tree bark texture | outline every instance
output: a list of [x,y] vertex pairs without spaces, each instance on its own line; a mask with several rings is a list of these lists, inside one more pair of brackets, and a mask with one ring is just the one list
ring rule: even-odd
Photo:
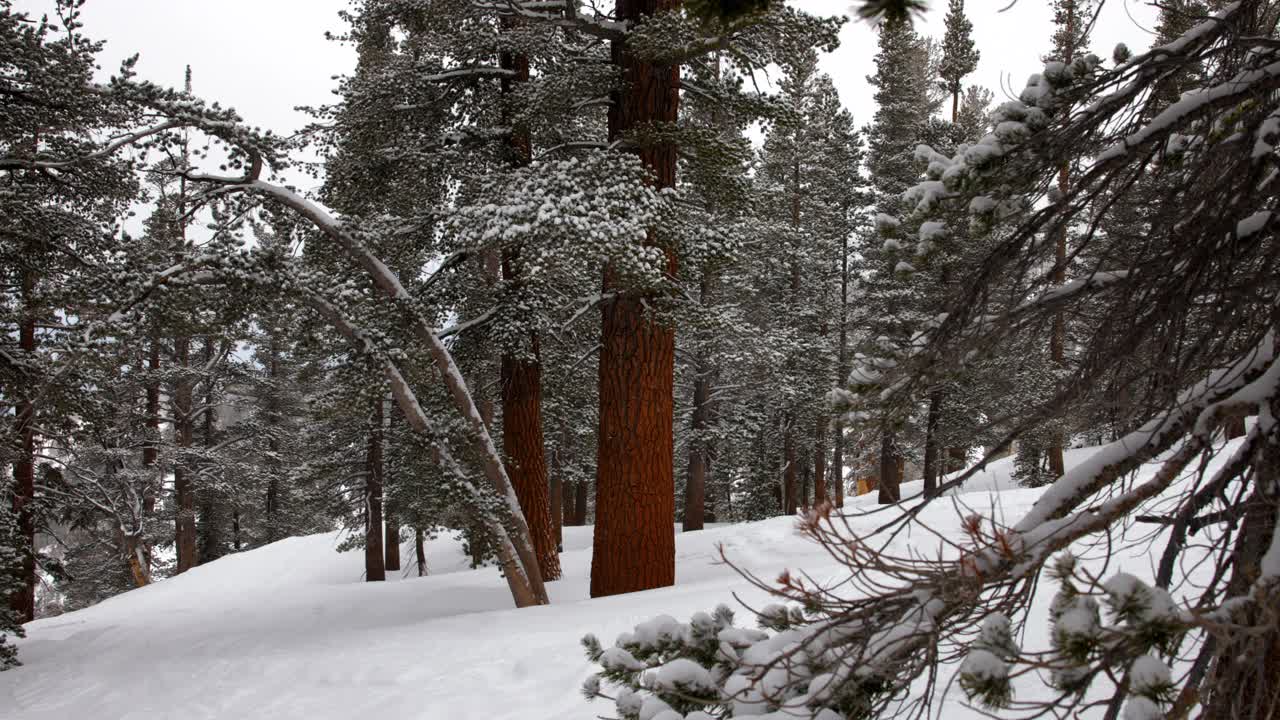
[[[270,461],[272,468],[268,481],[265,500],[266,542],[270,543],[281,539],[283,534],[280,530],[280,491],[279,476],[280,462],[279,457],[280,445],[278,435],[280,428],[276,427],[268,441],[268,446],[272,454]],[[279,379],[279,352],[275,329],[271,328],[268,345],[268,375],[274,385]],[[279,422],[279,407],[271,407],[273,421]],[[274,391],[279,392],[278,388]]]
[[[666,586],[674,584],[675,556],[674,529],[673,424],[674,331],[646,313],[644,296],[616,286],[606,270],[605,289],[612,295],[602,305],[601,347],[599,357],[599,418],[595,528],[591,576],[591,596],[596,597]],[[675,123],[678,111],[679,65],[657,65],[634,54],[622,38],[611,45],[612,63],[622,71],[622,86],[612,92],[609,113],[609,140],[620,140],[631,131],[651,123]],[[675,186],[677,148],[671,143],[643,143],[637,151],[658,189]],[[635,23],[654,14],[678,9],[680,0],[616,0],[615,17],[620,22]],[[667,272],[674,276],[677,257],[667,248]]]
[[383,552],[382,481],[383,465],[383,399],[380,393],[374,402],[369,430],[365,474],[365,501],[366,511],[365,560],[366,582],[385,581],[385,570]]
[[196,519],[196,494],[189,454],[193,434],[192,399],[193,389],[190,374],[190,337],[183,336],[175,339],[175,362],[178,367],[179,376],[175,385],[173,402],[175,443],[178,449],[178,458],[174,468],[175,516],[176,573],[182,573],[199,564]]
[[556,536],[556,525],[552,517],[544,449],[541,411],[542,397],[541,374],[537,338],[532,339],[532,359],[519,358],[509,353],[504,354],[501,368],[502,416],[504,447],[507,459],[507,469],[529,529],[544,582],[559,579],[561,575]]

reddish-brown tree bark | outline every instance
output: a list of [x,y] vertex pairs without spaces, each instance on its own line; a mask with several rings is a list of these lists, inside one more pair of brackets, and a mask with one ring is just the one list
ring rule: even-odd
[[538,344],[535,336],[532,343],[533,360],[526,360],[506,353],[502,360],[501,377],[503,412],[502,416],[504,445],[507,458],[507,469],[529,529],[544,582],[558,579],[561,575],[557,546],[555,524],[552,518],[544,451],[541,414],[541,367],[537,358]]
[[366,582],[385,581],[385,571],[383,549],[382,482],[383,466],[383,399],[380,394],[373,403],[372,417],[370,423],[365,468],[365,496],[366,514],[365,552]]
[[[644,296],[617,285],[606,271],[605,290],[610,296],[602,304],[602,327],[599,360],[599,420],[595,527],[591,576],[591,596],[597,597],[672,585],[675,575],[673,448],[674,331],[647,314]],[[653,123],[675,123],[678,112],[679,65],[658,65],[633,53],[623,38],[612,42],[612,63],[622,71],[621,86],[612,92],[609,113],[609,139],[618,141],[634,129]],[[676,147],[669,143],[642,143],[637,152],[659,188],[675,186]],[[619,22],[636,23],[656,13],[678,9],[680,0],[617,0],[615,14]],[[667,272],[675,275],[677,262],[673,250],[667,249]]]

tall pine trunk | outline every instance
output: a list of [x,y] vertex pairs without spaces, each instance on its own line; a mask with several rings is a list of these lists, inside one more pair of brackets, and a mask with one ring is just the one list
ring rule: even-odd
[[[18,455],[13,464],[14,487],[13,510],[17,517],[19,533],[25,545],[22,549],[21,568],[21,586],[9,599],[9,605],[19,623],[24,623],[35,619],[35,590],[36,582],[35,559],[35,520],[33,509],[35,494],[35,425],[34,420],[35,404],[31,398],[36,390],[30,386],[16,404],[15,433],[19,443]],[[34,363],[36,346],[36,312],[34,307],[35,273],[28,269],[23,276],[22,284],[24,313],[19,330],[19,347],[25,360]]]
[[[599,357],[599,420],[595,527],[591,575],[591,597],[597,597],[672,585],[675,577],[673,442],[674,331],[648,314],[646,296],[618,286],[607,270],[603,286],[608,297],[602,304],[601,347]],[[652,123],[675,123],[678,112],[679,65],[658,65],[631,51],[624,38],[612,41],[612,63],[623,72],[621,87],[612,92],[609,113],[609,140],[618,141],[631,131]],[[677,155],[673,143],[646,143],[637,152],[659,188],[674,187]],[[661,12],[676,11],[680,0],[616,0],[616,21],[633,24]],[[674,276],[678,265],[673,250],[666,249],[666,271]]]
[[425,532],[420,528],[415,528],[415,551],[417,572],[419,577],[427,576],[428,572],[425,550]]
[[[501,360],[501,396],[503,411],[503,441],[509,475],[530,533],[543,582],[560,579],[561,571],[558,553],[557,524],[553,519],[547,474],[542,415],[542,372],[539,344],[536,332],[531,332],[529,352],[521,354],[505,348]],[[529,59],[524,53],[502,52],[499,57],[500,67],[513,73],[501,80],[501,90],[504,97],[504,115],[513,116],[511,105],[515,87],[529,80]],[[531,163],[532,149],[528,127],[513,122],[513,130],[508,149],[512,166],[521,167]],[[502,269],[508,282],[519,283],[519,247],[503,252]],[[520,23],[512,17],[504,16],[502,22],[504,29],[514,29]]]
[[558,447],[552,454],[552,465],[550,473],[550,510],[555,532],[555,539],[558,551],[563,552],[563,527],[565,523],[565,502],[566,496],[563,479],[563,468],[561,460],[561,451]]
[[366,522],[365,543],[365,563],[366,581],[370,582],[386,580],[383,553],[382,482],[383,464],[383,396],[379,393],[373,404],[368,439],[365,468],[365,518]]
[[198,565],[198,552],[196,518],[196,493],[190,461],[190,452],[193,436],[192,397],[193,391],[190,373],[190,338],[186,336],[175,337],[175,361],[179,374],[174,391],[174,433],[177,450],[177,461],[174,468],[176,573],[181,573]]

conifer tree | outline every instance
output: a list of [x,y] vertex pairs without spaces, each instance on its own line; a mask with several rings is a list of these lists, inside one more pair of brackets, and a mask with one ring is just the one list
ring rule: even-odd
[[959,119],[963,79],[976,69],[980,55],[971,36],[972,24],[965,13],[964,0],[950,0],[945,21],[942,56],[939,73],[946,90],[951,95],[952,105],[951,119],[953,123],[958,123]]

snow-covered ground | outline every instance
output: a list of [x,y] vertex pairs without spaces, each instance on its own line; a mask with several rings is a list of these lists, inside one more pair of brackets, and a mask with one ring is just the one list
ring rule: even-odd
[[[577,689],[592,670],[577,641],[589,631],[607,641],[653,615],[669,614],[682,619],[723,602],[734,606],[733,593],[757,608],[765,599],[718,559],[720,545],[737,565],[771,579],[783,568],[802,569],[819,578],[841,572],[821,550],[798,536],[789,517],[713,528],[677,537],[677,584],[670,588],[594,600],[588,598],[591,528],[565,528],[564,579],[549,585],[553,605],[515,611],[496,569],[470,570],[458,543],[444,538],[428,543],[429,577],[395,577],[392,583],[362,583],[362,552],[335,553],[336,533],[295,538],[212,562],[175,578],[118,596],[91,608],[27,625],[28,638],[19,643],[23,667],[0,674],[0,718],[7,720],[95,720],[160,718],[402,720],[585,720],[614,714],[610,704],[585,702]],[[931,527],[958,538],[960,516],[975,511],[1012,524],[1030,506],[1040,492],[1010,487],[1011,460],[995,462],[949,502],[934,503],[921,517]],[[1153,558],[1130,551],[1109,566],[1150,578]],[[1041,632],[1054,587],[1047,579],[1032,611],[1031,632]],[[964,705],[957,689],[947,698],[941,718],[982,717]],[[921,532],[898,539],[896,544],[928,553],[939,539]],[[852,523],[868,529],[881,525],[886,516],[877,514]],[[1068,452],[1069,467],[1089,455],[1088,449]],[[869,506],[874,497],[852,500],[853,507]],[[903,487],[906,495],[919,490],[914,483]],[[401,555],[412,561],[411,543]],[[738,622],[751,623],[744,610]]]

